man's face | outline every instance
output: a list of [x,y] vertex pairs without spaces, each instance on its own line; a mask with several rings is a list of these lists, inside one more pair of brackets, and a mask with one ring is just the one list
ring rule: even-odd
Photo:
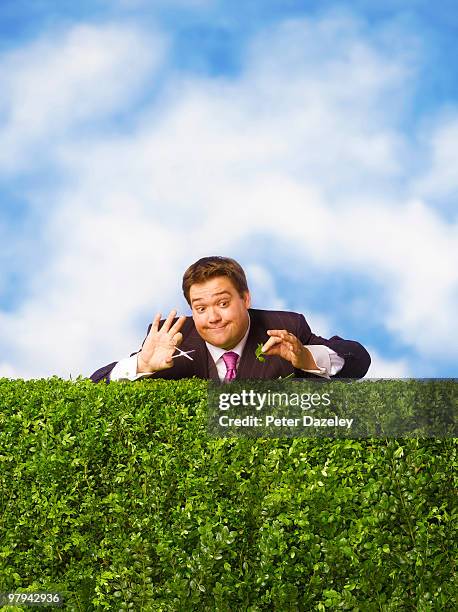
[[193,319],[199,335],[206,341],[215,346],[229,350],[237,345],[247,331],[249,319],[247,310],[251,305],[250,296],[248,291],[241,297],[229,278],[224,276],[218,276],[201,283],[196,283],[190,286],[190,299]]

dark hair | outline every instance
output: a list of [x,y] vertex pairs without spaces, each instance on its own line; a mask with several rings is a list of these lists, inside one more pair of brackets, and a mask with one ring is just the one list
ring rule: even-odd
[[234,260],[230,258],[217,256],[205,257],[200,259],[189,267],[184,274],[182,285],[183,293],[189,305],[191,300],[189,296],[191,285],[198,283],[202,283],[212,278],[220,276],[225,276],[230,279],[241,297],[243,297],[243,293],[249,290],[245,274],[241,266]]

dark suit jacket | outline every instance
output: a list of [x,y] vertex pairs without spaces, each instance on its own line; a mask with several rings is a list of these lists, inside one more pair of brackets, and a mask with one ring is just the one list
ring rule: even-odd
[[[326,339],[313,334],[303,315],[289,312],[249,309],[250,319],[250,330],[245,347],[238,366],[237,379],[274,379],[292,374],[298,378],[316,378],[316,376],[294,368],[289,362],[278,356],[266,357],[265,362],[257,361],[255,354],[258,343],[265,343],[269,337],[265,332],[269,329],[285,329],[292,333],[305,345],[325,345],[332,349],[345,360],[345,365],[335,378],[359,378],[365,375],[371,362],[369,354],[363,346],[357,342],[343,339],[337,336]],[[219,381],[215,364],[203,340],[196,330],[192,317],[187,317],[182,329],[183,341],[180,347],[183,351],[194,349],[193,361],[185,358],[175,360],[173,367],[153,374],[152,378],[176,379],[196,377]],[[114,362],[95,371],[90,377],[93,382],[109,381],[109,374],[117,362]],[[151,327],[150,323],[147,334]]]

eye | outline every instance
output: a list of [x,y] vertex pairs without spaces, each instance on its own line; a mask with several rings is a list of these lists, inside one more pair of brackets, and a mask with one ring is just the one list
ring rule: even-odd
[[222,307],[223,307],[223,308],[228,306],[228,301],[226,300],[222,301],[218,304]]
[[202,314],[205,310],[205,308],[201,306],[202,307],[197,307],[196,310],[197,313]]

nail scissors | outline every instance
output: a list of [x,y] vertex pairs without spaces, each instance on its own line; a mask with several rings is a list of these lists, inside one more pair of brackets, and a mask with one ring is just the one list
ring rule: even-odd
[[183,356],[187,358],[192,361],[194,359],[188,355],[191,353],[195,351],[195,349],[190,350],[185,352],[180,349],[181,348],[175,347],[175,350],[179,351],[179,353],[172,356],[172,360],[173,359],[177,357]]

